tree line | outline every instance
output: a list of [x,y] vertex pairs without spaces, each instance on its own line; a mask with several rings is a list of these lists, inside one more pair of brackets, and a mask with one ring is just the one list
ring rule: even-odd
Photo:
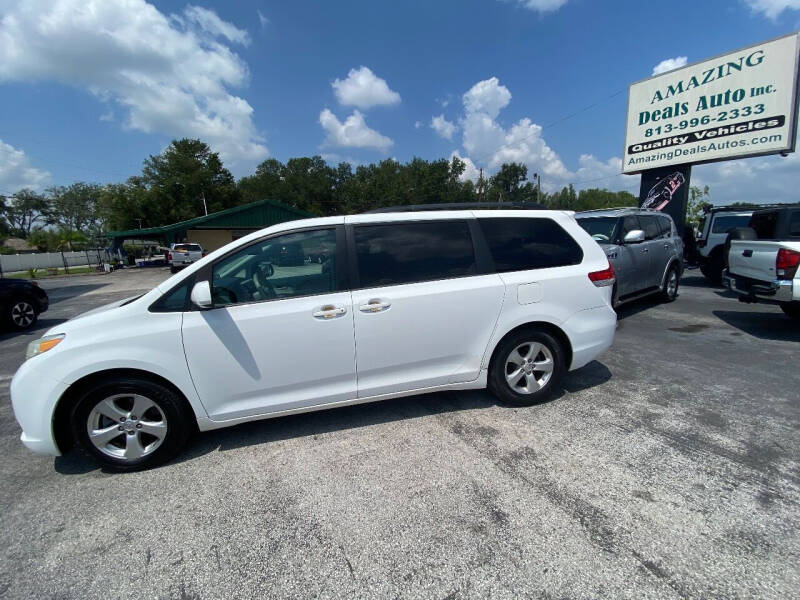
[[503,164],[495,175],[477,181],[461,180],[467,165],[456,156],[449,159],[427,160],[416,157],[405,163],[390,159],[355,167],[346,161],[332,167],[320,156],[291,158],[285,164],[276,159],[265,160],[249,175],[236,180],[206,143],[195,139],[174,140],[161,154],[145,158],[141,173],[122,182],[103,185],[81,182],[48,188],[41,194],[25,188],[10,196],[0,196],[0,237],[20,237],[42,250],[52,251],[105,246],[104,232],[161,226],[267,198],[321,216],[357,213],[376,208],[396,205],[471,202],[538,202],[549,208],[578,211],[619,206],[635,206],[638,200],[633,194],[599,189],[575,190],[571,184],[554,193],[541,192],[528,177],[527,166],[516,163]]

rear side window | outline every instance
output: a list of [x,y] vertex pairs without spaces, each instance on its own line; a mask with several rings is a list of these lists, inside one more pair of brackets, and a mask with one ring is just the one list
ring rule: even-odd
[[757,237],[759,239],[774,239],[778,215],[778,211],[767,211],[763,212],[754,213],[750,219],[749,226],[756,231]]
[[425,222],[399,223],[355,226],[354,231],[358,270],[361,287],[375,287],[445,279],[474,275],[477,271],[474,249],[467,221],[427,221]]
[[747,227],[750,219],[749,215],[740,216],[732,215],[726,216],[718,216],[714,219],[712,227],[712,233],[717,234],[728,233],[731,229],[739,227]]
[[664,216],[657,217],[659,222],[661,231],[662,237],[667,238],[671,237],[672,231],[672,222],[668,217]]
[[800,238],[800,209],[791,213],[789,223],[789,237],[795,237]]
[[496,272],[520,271],[579,264],[583,258],[583,252],[575,240],[551,218],[486,218],[478,220],[493,256]]
[[195,252],[202,251],[202,248],[197,244],[175,244],[174,250],[178,251],[191,252]]

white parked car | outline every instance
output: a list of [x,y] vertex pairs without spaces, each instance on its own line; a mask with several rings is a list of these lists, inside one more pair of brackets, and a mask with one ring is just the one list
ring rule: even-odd
[[[97,309],[55,327],[29,346],[28,358],[12,379],[11,396],[23,443],[35,452],[56,455],[77,442],[102,463],[123,470],[152,466],[174,456],[195,428],[204,431],[258,419],[443,390],[489,388],[506,404],[529,405],[551,396],[564,372],[584,366],[611,345],[617,320],[610,299],[615,275],[602,249],[577,223],[571,212],[518,210],[453,211],[368,214],[287,222],[254,233],[215,251],[142,296]],[[277,264],[275,249],[299,243],[307,256],[323,246],[329,250],[325,260],[294,265]]]
[[193,243],[172,243],[166,257],[169,264],[171,273],[176,273],[177,271],[198,261],[206,254],[203,248],[199,244]]

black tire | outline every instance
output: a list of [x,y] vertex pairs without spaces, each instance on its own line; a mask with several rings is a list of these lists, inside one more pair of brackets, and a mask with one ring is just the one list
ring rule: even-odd
[[[507,337],[498,345],[492,360],[488,377],[488,388],[501,402],[515,406],[530,406],[550,399],[558,388],[559,383],[566,370],[564,357],[565,353],[560,343],[551,335],[542,331],[533,329],[519,331]],[[552,371],[549,377],[538,390],[525,393],[519,386],[512,386],[507,377],[507,367],[511,354],[526,344],[540,344],[545,348],[552,358]],[[540,351],[533,355],[533,361],[543,365],[547,356]],[[534,368],[532,375],[537,378],[537,373],[542,374]],[[522,380],[528,380],[528,375],[523,373]]]
[[16,331],[21,331],[33,327],[38,319],[39,313],[36,302],[29,298],[23,297],[11,299],[6,310],[6,320],[10,328]]
[[[168,461],[182,448],[195,428],[193,415],[176,392],[160,384],[144,379],[132,377],[101,380],[83,393],[72,414],[71,423],[74,439],[78,441],[82,449],[103,465],[117,471],[134,471],[153,467]],[[89,419],[97,419],[97,431],[108,431],[113,435],[112,426],[120,432],[113,438],[109,438],[104,452],[90,440],[88,428],[96,426]],[[121,419],[127,410],[126,421],[118,423],[107,416],[98,416],[94,411],[95,407],[112,397],[117,397],[113,402]],[[145,453],[137,458],[128,458],[110,455],[109,452],[127,452],[128,440],[135,439]],[[133,406],[133,394],[150,401],[157,409],[149,408],[141,415],[133,415],[130,410]],[[157,425],[165,420],[166,432],[161,439],[135,427]],[[146,451],[154,441],[161,440],[152,450]]]
[[672,302],[677,298],[680,279],[680,274],[678,266],[673,264],[669,269],[665,277],[661,290],[661,298],[664,303]]
[[783,312],[789,317],[793,319],[800,320],[800,302],[790,302],[779,305]]
[[179,269],[178,268],[174,266],[170,266],[170,273],[173,274],[177,273]]
[[725,267],[723,253],[723,249],[719,246],[710,256],[706,264],[701,269],[701,271],[706,278],[712,283],[716,285],[721,285],[722,281],[722,273]]

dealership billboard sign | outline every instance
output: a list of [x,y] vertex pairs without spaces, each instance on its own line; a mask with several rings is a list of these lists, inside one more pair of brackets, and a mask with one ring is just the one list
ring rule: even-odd
[[694,64],[635,83],[630,86],[622,173],[631,174],[668,166],[702,163],[794,151],[796,138],[796,119],[798,111],[798,59],[800,52],[800,34],[796,33]]

